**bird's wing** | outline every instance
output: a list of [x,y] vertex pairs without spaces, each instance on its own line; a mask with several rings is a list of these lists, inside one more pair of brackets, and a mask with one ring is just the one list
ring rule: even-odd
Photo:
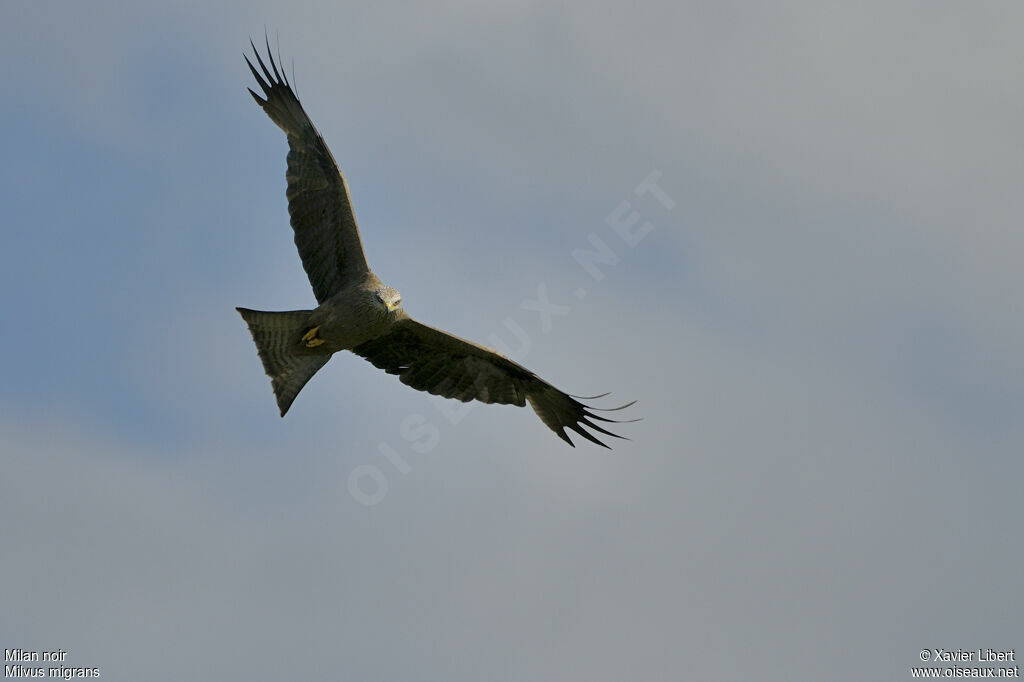
[[618,422],[592,413],[593,409],[554,387],[524,367],[491,349],[468,341],[405,317],[393,325],[386,334],[355,347],[352,351],[415,389],[465,402],[476,401],[524,406],[527,400],[544,423],[566,442],[573,444],[564,429],[569,428],[598,445],[609,447],[581,427],[586,426],[604,435],[621,438],[590,421]]
[[290,150],[287,159],[287,196],[296,245],[318,302],[323,302],[350,282],[363,280],[369,270],[351,203],[347,184],[326,144],[303,109],[285,76],[279,72],[267,42],[269,70],[253,46],[262,75],[246,57],[246,61],[263,91],[265,100],[250,89],[250,93],[275,124],[286,133]]

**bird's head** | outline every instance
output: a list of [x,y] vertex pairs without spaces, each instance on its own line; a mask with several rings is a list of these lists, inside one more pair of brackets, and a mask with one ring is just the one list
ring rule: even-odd
[[384,312],[389,313],[400,310],[402,301],[400,292],[393,288],[388,286],[383,286],[375,291],[375,295],[376,299],[383,308]]

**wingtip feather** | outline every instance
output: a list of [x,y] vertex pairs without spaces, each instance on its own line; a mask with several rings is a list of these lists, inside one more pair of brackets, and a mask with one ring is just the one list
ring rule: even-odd
[[283,81],[279,73],[275,62],[273,59],[272,51],[269,42],[269,37],[265,33],[265,37],[268,54],[268,58],[270,62],[275,76],[277,81]]
[[[639,420],[620,420],[594,414],[591,410],[600,410],[609,411],[620,410],[633,405],[636,401],[614,408],[595,408],[582,402],[574,396],[564,393],[545,383],[543,388],[527,396],[542,421],[564,440],[572,444],[571,439],[567,436],[566,429],[571,429],[584,438],[597,445],[610,449],[612,448],[588,429],[604,436],[625,440],[631,439],[615,433],[596,423],[596,421],[612,424],[626,423]],[[607,393],[583,399],[593,399],[610,395]]]

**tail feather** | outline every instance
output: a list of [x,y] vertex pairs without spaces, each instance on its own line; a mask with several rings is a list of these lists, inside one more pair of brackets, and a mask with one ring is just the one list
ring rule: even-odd
[[271,379],[278,406],[282,417],[286,414],[299,392],[319,369],[325,365],[330,358],[330,354],[316,355],[297,355],[292,352],[293,345],[300,334],[305,330],[311,311],[264,312],[241,308],[236,308],[247,324],[266,372]]

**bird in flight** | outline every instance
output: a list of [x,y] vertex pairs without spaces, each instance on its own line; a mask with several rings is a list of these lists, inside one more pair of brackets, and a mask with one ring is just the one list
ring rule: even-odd
[[260,70],[246,56],[246,62],[263,92],[262,97],[249,88],[249,93],[287,137],[287,200],[295,242],[319,306],[315,309],[271,313],[237,307],[251,333],[283,417],[303,387],[334,353],[347,349],[415,389],[453,399],[524,406],[528,402],[545,425],[573,447],[567,428],[599,446],[609,447],[583,427],[607,436],[622,438],[594,422],[623,423],[593,412],[621,410],[634,403],[603,410],[579,402],[605,396],[579,397],[562,392],[526,368],[494,350],[416,321],[405,312],[399,291],[382,283],[367,263],[346,182],[331,153],[301,105],[285,75],[279,72],[267,42],[269,69],[250,40]]

